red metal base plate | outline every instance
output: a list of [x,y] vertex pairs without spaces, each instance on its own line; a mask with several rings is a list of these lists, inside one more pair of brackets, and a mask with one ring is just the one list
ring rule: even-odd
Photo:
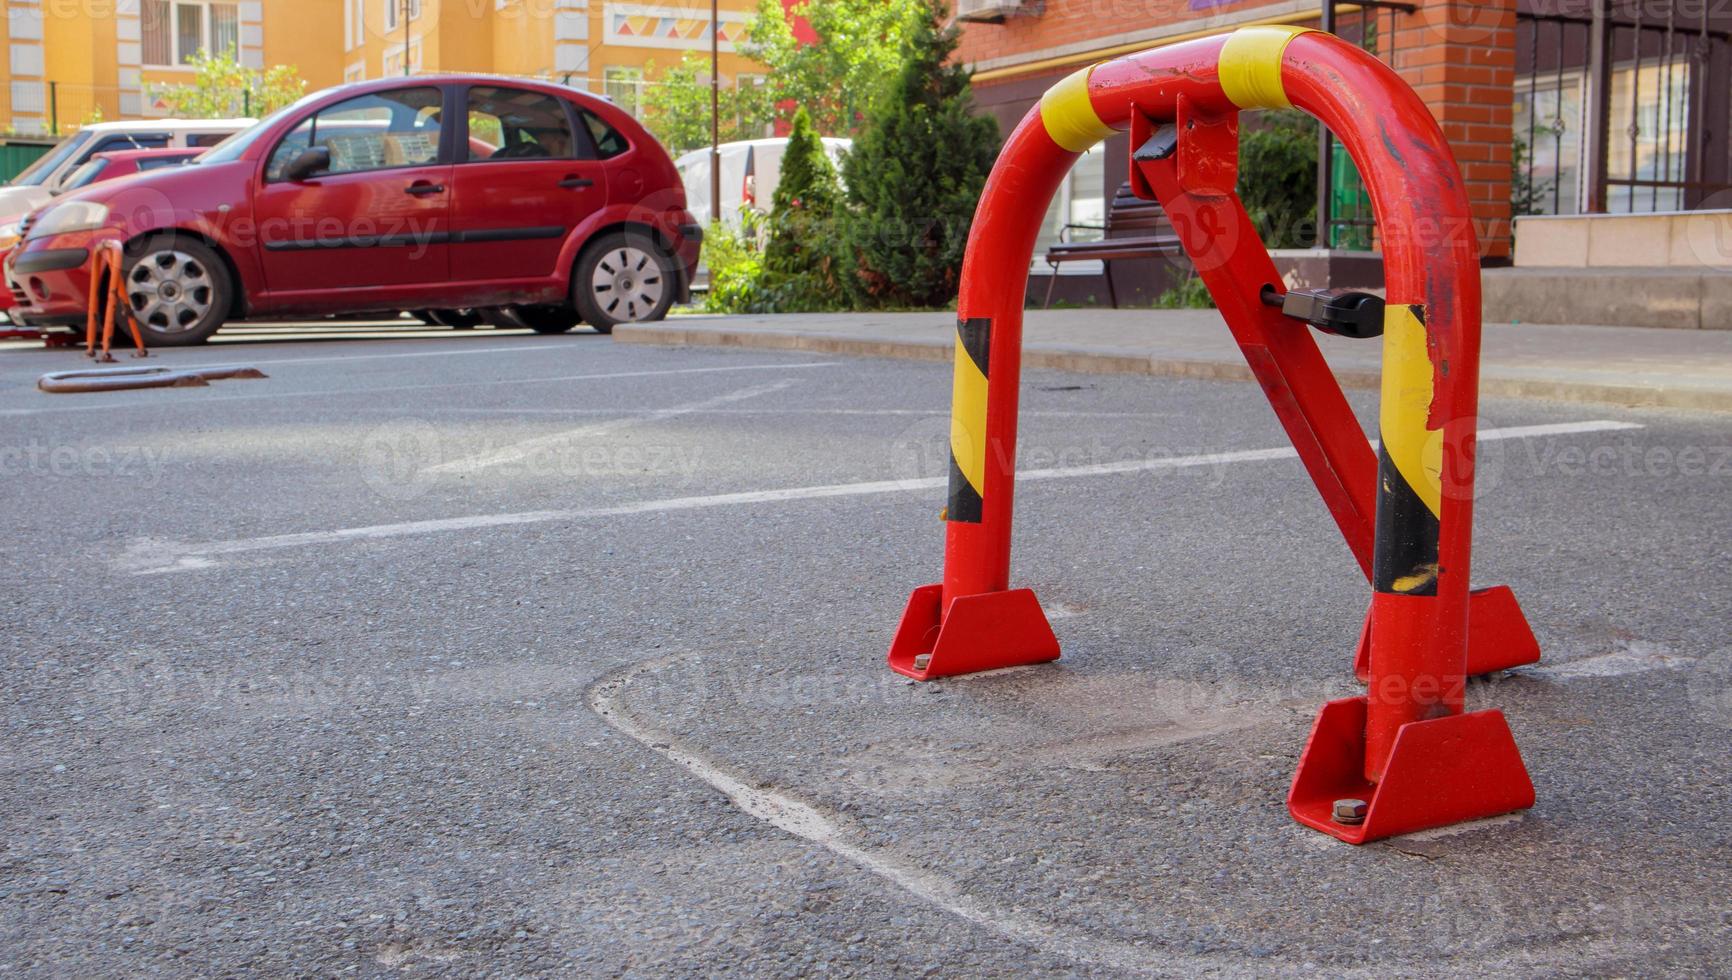
[[[1526,809],[1533,805],[1536,794],[1502,712],[1488,710],[1405,724],[1399,729],[1382,782],[1373,785],[1363,777],[1367,698],[1359,697],[1328,702],[1321,710],[1300,760],[1288,800],[1289,812],[1298,822],[1353,844]],[[1358,799],[1370,804],[1360,825],[1345,825],[1332,819],[1335,800]]]
[[[1541,657],[1540,647],[1510,587],[1499,585],[1470,591],[1466,676],[1476,676],[1536,663]],[[1364,684],[1369,680],[1369,635],[1370,617],[1368,613],[1357,642],[1354,667],[1355,676]]]
[[917,588],[910,597],[888,654],[889,667],[897,672],[919,680],[1053,661],[1060,656],[1059,644],[1032,590],[1024,589],[956,597],[947,616],[941,615],[942,586],[934,584]]

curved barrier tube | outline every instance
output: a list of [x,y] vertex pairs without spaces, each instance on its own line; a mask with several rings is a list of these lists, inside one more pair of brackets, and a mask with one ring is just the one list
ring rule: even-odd
[[[920,678],[1055,659],[1058,646],[1030,592],[1008,588],[1023,306],[1032,251],[1048,204],[1076,157],[1113,132],[1172,125],[1177,152],[1149,196],[1160,197],[1192,258],[1212,251],[1237,268],[1199,269],[1224,312],[1267,284],[1232,281],[1231,272],[1274,270],[1236,199],[1236,116],[1240,110],[1293,107],[1311,113],[1336,133],[1366,180],[1380,232],[1387,287],[1380,448],[1373,464],[1360,433],[1300,449],[1351,545],[1373,523],[1369,556],[1357,546],[1375,589],[1367,632],[1371,696],[1325,707],[1288,802],[1297,819],[1352,842],[1532,805],[1532,788],[1500,713],[1462,714],[1468,631],[1473,468],[1480,328],[1478,247],[1459,171],[1428,109],[1394,71],[1366,52],[1331,35],[1291,27],[1254,27],[1135,54],[1074,73],[1052,87],[1012,132],[986,184],[966,252],[958,308],[945,571],[942,584],[915,591],[891,649],[891,667]],[[1456,764],[1471,744],[1493,776],[1452,770],[1425,746],[1449,744]],[[1328,793],[1375,795],[1364,818],[1334,819]],[[1242,232],[1255,244],[1263,265],[1239,262],[1237,246],[1218,240]],[[1329,395],[1294,392],[1336,412],[1347,408],[1331,378]],[[1307,372],[1327,370],[1307,338]],[[1212,208],[1227,223],[1183,222]]]
[[267,377],[261,370],[248,366],[219,366],[174,368],[162,366],[90,369],[49,373],[38,379],[38,389],[48,393],[83,393],[168,387],[205,387],[212,380],[235,379],[263,379]]

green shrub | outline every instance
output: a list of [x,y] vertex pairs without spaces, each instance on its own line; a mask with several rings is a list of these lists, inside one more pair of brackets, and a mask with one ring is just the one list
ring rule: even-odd
[[835,171],[805,109],[801,107],[795,115],[767,225],[768,235],[763,254],[763,276],[761,284],[765,300],[778,312],[834,311],[845,304],[839,273],[842,253],[836,242],[836,212],[841,194]]
[[755,213],[747,208],[743,210],[742,228],[737,231],[724,222],[714,222],[707,228],[702,248],[703,263],[708,267],[710,285],[704,299],[704,308],[707,312],[722,313],[760,312],[764,302],[760,284],[763,274],[763,251]]
[[1240,169],[1237,191],[1248,213],[1268,248],[1308,248],[1317,245],[1316,217],[1318,125],[1313,118],[1295,109],[1261,112],[1246,117],[1240,133]]
[[1157,297],[1154,304],[1157,309],[1211,309],[1216,307],[1210,293],[1200,277],[1192,275],[1177,286],[1165,290]]

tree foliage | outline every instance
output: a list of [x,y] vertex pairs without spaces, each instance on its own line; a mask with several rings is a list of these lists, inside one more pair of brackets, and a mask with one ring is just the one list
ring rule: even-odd
[[[927,6],[925,0],[804,0],[785,11],[781,0],[758,0],[758,9],[741,47],[742,53],[768,66],[767,88],[772,105],[805,107],[819,132],[840,137],[856,133],[872,101],[898,70],[911,28],[920,21]],[[794,19],[804,17],[820,40],[816,44],[801,44],[794,34]]]
[[1240,169],[1237,192],[1269,248],[1313,247],[1316,242],[1316,212],[1318,125],[1313,118],[1295,109],[1264,112],[1246,120],[1240,134]]
[[195,74],[191,83],[180,85],[150,85],[147,90],[149,98],[163,103],[169,115],[184,118],[234,118],[246,116],[262,117],[297,100],[304,94],[306,85],[293,65],[279,65],[260,71],[239,64],[232,46],[215,56],[202,49],[190,61]]
[[703,263],[710,273],[710,284],[703,303],[707,312],[722,313],[776,312],[765,299],[762,286],[765,276],[762,238],[757,213],[748,208],[741,215],[741,226],[737,231],[725,222],[714,222],[707,228],[702,246]]
[[945,29],[946,9],[943,0],[920,0],[894,82],[873,105],[843,169],[850,211],[846,226],[846,244],[854,254],[857,301],[889,307],[945,306],[955,298],[960,268],[974,210],[1000,144],[996,120],[973,112],[969,70],[949,61],[958,41],[955,28]]
[[[654,61],[646,67],[646,74],[652,78],[643,99],[645,125],[675,155],[711,144],[711,101],[709,61],[707,55],[687,51],[679,62],[657,73]],[[728,85],[725,80],[718,98],[719,135],[722,142],[762,137],[774,116],[774,110],[767,87],[763,85]]]
[[783,312],[835,309],[842,304],[844,291],[840,276],[845,264],[836,242],[835,225],[841,194],[835,170],[804,106],[796,112],[782,162],[769,219],[769,235],[764,251],[765,286],[769,302]]

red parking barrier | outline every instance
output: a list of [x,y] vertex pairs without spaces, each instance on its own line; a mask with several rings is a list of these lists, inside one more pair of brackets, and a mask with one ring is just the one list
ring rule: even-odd
[[[125,265],[123,248],[120,242],[110,240],[98,243],[91,253],[86,332],[85,354],[101,362],[112,362],[111,345],[117,315],[126,322],[136,346],[135,358],[148,357],[141,330],[130,304],[125,284]],[[97,324],[99,317],[103,322],[99,351]]]
[[[1369,685],[1368,696],[1330,703],[1321,711],[1289,796],[1289,810],[1298,821],[1353,843],[1532,806],[1533,789],[1503,716],[1497,711],[1464,712],[1465,676],[1534,661],[1539,649],[1509,589],[1469,590],[1480,321],[1478,248],[1459,171],[1429,110],[1392,70],[1359,48],[1327,34],[1286,27],[1255,27],[1135,54],[1077,72],[1051,88],[1011,134],[983,192],[966,253],[959,296],[944,579],[914,591],[892,644],[889,666],[918,680],[1056,659],[1058,644],[1032,592],[1008,587],[1022,309],[1033,248],[1048,203],[1077,156],[1114,131],[1130,130],[1132,190],[1161,204],[1374,591],[1355,667]],[[1236,193],[1239,111],[1291,107],[1310,112],[1336,133],[1367,180],[1384,255],[1387,298],[1288,293]],[[1383,336],[1384,366],[1379,448],[1374,452],[1303,321],[1346,336]]]

